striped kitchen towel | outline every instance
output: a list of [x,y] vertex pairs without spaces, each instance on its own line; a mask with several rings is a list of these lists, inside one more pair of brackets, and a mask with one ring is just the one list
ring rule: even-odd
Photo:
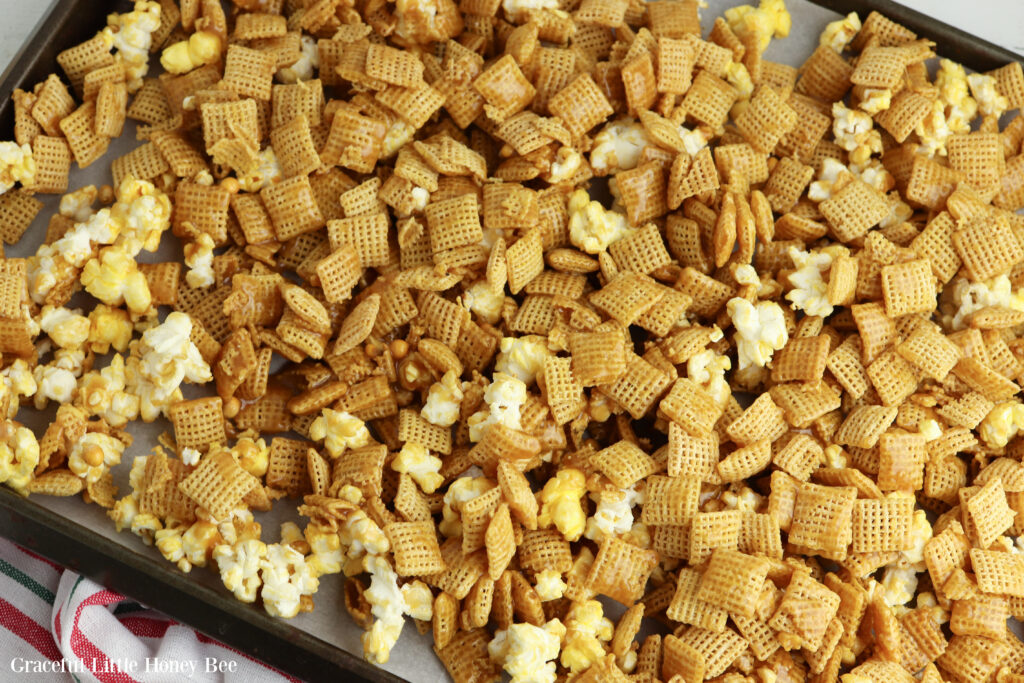
[[160,683],[187,680],[201,682],[233,681],[244,680],[248,683],[298,681],[243,653],[218,642],[153,610],[149,609],[5,540],[0,538],[0,681],[15,680],[117,683]]

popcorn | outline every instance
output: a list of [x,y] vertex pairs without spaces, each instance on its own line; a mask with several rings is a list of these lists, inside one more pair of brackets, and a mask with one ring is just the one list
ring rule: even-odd
[[213,268],[213,255],[214,243],[212,237],[206,233],[201,233],[195,240],[185,246],[185,264],[190,268],[185,278],[188,285],[193,288],[202,288],[212,286],[215,282]]
[[629,532],[634,522],[632,508],[643,498],[633,487],[626,489],[614,489],[606,488],[591,496],[597,503],[596,509],[591,517],[587,519],[584,534],[586,538],[599,542],[607,535],[620,536]]
[[978,433],[984,443],[992,449],[999,449],[1005,447],[1017,434],[1024,426],[1024,405],[1016,401],[1005,401],[994,406],[978,427]]
[[454,371],[448,370],[439,382],[433,383],[429,388],[427,398],[421,411],[421,416],[433,425],[448,427],[454,424],[459,418],[461,402],[463,398],[461,383]]
[[874,115],[889,108],[892,101],[892,91],[888,89],[869,89],[864,90],[863,97],[857,107],[869,115]]
[[104,304],[97,304],[89,313],[88,317],[90,325],[86,343],[94,353],[103,354],[108,353],[111,348],[121,353],[127,351],[132,338],[134,329],[129,313],[121,309],[108,306]]
[[401,592],[405,603],[404,612],[413,618],[422,621],[430,621],[433,616],[433,595],[428,585],[418,579],[401,585]]
[[148,310],[152,302],[151,296],[145,276],[140,272],[133,257],[119,248],[109,247],[102,250],[98,258],[93,259],[86,263],[81,276],[83,285],[88,292],[104,303],[113,306],[127,305],[132,313],[143,313]]
[[564,643],[559,662],[574,674],[585,671],[598,659],[605,655],[604,643],[610,640],[614,631],[613,623],[604,616],[601,603],[595,600],[589,600],[585,602],[574,602],[566,615]]
[[101,432],[89,432],[74,444],[68,456],[68,465],[70,470],[88,483],[95,483],[112,467],[120,463],[126,445],[118,439]]
[[725,405],[732,393],[732,391],[724,373],[732,368],[730,358],[709,349],[693,355],[687,362],[687,377],[703,386],[720,405]]
[[185,556],[180,527],[158,529],[154,534],[155,544],[156,548],[166,560],[177,565],[182,571],[187,573],[192,567],[185,558]]
[[316,441],[323,441],[329,455],[333,458],[337,458],[347,449],[353,449],[365,446],[369,443],[370,435],[363,421],[345,411],[335,411],[328,408],[324,408],[321,415],[314,420],[309,429],[310,438]]
[[819,44],[828,46],[838,53],[842,53],[860,30],[862,25],[856,12],[851,12],[844,18],[829,23],[819,37]]
[[606,211],[600,203],[591,199],[585,190],[576,190],[570,195],[568,204],[570,239],[573,244],[588,253],[595,254],[604,251],[613,243],[631,234],[624,214],[614,211]]
[[95,202],[98,195],[98,189],[93,185],[89,185],[61,196],[59,207],[60,215],[71,219],[78,223],[87,222],[93,214],[92,206]]
[[347,559],[342,571],[347,575],[353,575],[362,572],[362,558],[366,555],[382,555],[390,550],[390,544],[387,537],[377,524],[372,520],[361,510],[357,509],[347,514],[345,521],[339,530],[339,537]]
[[556,676],[556,666],[554,661],[558,658],[562,639],[566,632],[565,626],[557,619],[552,619],[540,627],[525,623],[511,624],[507,629],[497,631],[488,645],[488,653],[492,661],[499,662],[511,677],[511,683],[554,683]]
[[152,39],[151,34],[160,27],[161,6],[158,2],[142,0],[137,0],[131,12],[119,14],[115,13],[108,15],[108,27],[102,31],[116,50],[115,58],[125,64],[129,93],[135,93],[142,85],[142,79],[148,72],[148,59]]
[[462,536],[462,528],[460,515],[462,507],[465,503],[494,488],[495,483],[484,477],[474,477],[469,476],[458,478],[450,484],[443,498],[442,519],[437,529],[447,538]]
[[21,399],[33,397],[37,390],[37,384],[32,370],[24,359],[18,359],[0,371],[0,384],[9,397],[8,412],[5,418],[12,419],[18,414]]
[[792,19],[786,8],[784,0],[762,0],[757,8],[748,5],[742,5],[725,10],[724,15],[730,29],[741,39],[748,35],[756,38],[759,51],[763,52],[769,44],[772,38],[783,38],[789,35],[792,23]]
[[505,299],[503,292],[495,293],[486,280],[479,280],[464,291],[462,302],[464,307],[477,315],[486,322],[493,325],[498,323],[501,318],[501,314]]
[[743,299],[733,298],[727,302],[728,314],[736,329],[736,339],[740,371],[752,366],[764,367],[771,359],[774,351],[781,349],[789,339],[785,319],[780,305],[769,301],[758,302],[756,306]]
[[206,566],[215,548],[222,540],[216,524],[203,520],[197,520],[186,530],[181,535],[182,549],[184,557],[178,562],[178,566],[184,571],[190,571],[182,566],[185,562],[189,568],[193,566]]
[[319,52],[316,41],[312,36],[302,35],[300,43],[300,58],[290,65],[277,70],[275,77],[279,82],[287,84],[310,80],[314,77],[314,70],[319,68]]
[[19,145],[14,142],[0,142],[0,196],[13,188],[15,184],[19,182],[26,186],[30,185],[35,181],[36,164],[32,154],[32,148],[27,144]]
[[559,469],[555,477],[548,479],[537,499],[541,505],[538,524],[542,529],[553,524],[564,537],[571,542],[579,539],[583,534],[586,524],[586,515],[580,502],[586,491],[586,478],[580,470],[568,468]]
[[528,386],[533,383],[538,373],[543,371],[544,361],[553,355],[548,348],[546,338],[536,335],[529,335],[520,337],[504,337],[501,342],[500,349],[495,366],[496,371],[516,378]]
[[952,305],[958,308],[950,318],[948,309],[944,310],[943,322],[954,330],[965,329],[965,319],[976,311],[989,307],[1001,307],[1016,311],[1024,311],[1024,288],[1014,291],[1008,275],[1004,274],[983,282],[972,282],[965,278],[957,278],[951,283],[952,295]]
[[268,546],[257,539],[246,539],[233,544],[223,543],[214,547],[213,556],[217,563],[222,581],[227,589],[231,591],[238,600],[248,603],[254,602],[261,586],[262,580],[259,573],[263,559],[267,556]]
[[924,549],[928,542],[933,536],[933,530],[924,510],[916,509],[913,514],[911,529],[912,544],[911,548],[900,551],[902,559],[916,571],[921,572],[926,570],[924,558]]
[[[380,158],[390,158],[402,147],[414,138],[416,129],[406,122],[400,119],[396,119],[389,126],[384,138]],[[414,200],[422,205],[417,209],[422,211],[429,199],[429,191],[416,186],[412,191]]]
[[827,296],[828,285],[821,275],[831,267],[832,257],[826,252],[809,253],[790,246],[789,254],[797,269],[788,276],[792,288],[786,295],[794,310],[803,310],[806,314],[824,317],[831,315],[834,309]]
[[93,370],[85,374],[79,382],[76,404],[89,414],[102,417],[111,426],[119,428],[125,426],[127,422],[136,418],[140,409],[140,400],[138,396],[128,392],[126,388],[127,379],[123,357],[115,353],[109,366],[98,371]]
[[77,388],[77,379],[71,370],[59,367],[54,364],[36,366],[33,374],[37,389],[34,395],[34,404],[37,409],[42,409],[47,405],[47,401],[52,400],[58,403],[71,403]]
[[207,64],[213,63],[220,58],[223,48],[220,38],[214,33],[210,31],[199,30],[190,35],[187,40],[182,40],[165,48],[161,55],[160,62],[165,71],[172,74],[183,74]]
[[582,155],[574,149],[564,146],[559,148],[554,161],[552,162],[546,178],[547,182],[553,185],[559,183],[568,181],[578,172],[582,165],[583,159]]
[[135,517],[139,514],[138,504],[136,498],[132,495],[128,495],[116,501],[112,509],[108,510],[108,515],[115,523],[116,531],[119,533],[126,528],[131,528]]
[[896,608],[897,614],[907,611],[903,607],[913,599],[918,583],[915,570],[911,568],[888,566],[884,571],[882,580],[876,591],[880,590],[882,599],[888,607]]
[[442,463],[441,459],[430,454],[428,450],[420,444],[412,442],[406,442],[391,464],[391,468],[397,472],[408,474],[425,493],[433,493],[443,483],[444,479],[439,473]]
[[255,193],[268,186],[279,182],[285,178],[272,146],[269,145],[258,153],[259,165],[254,171],[237,177],[241,188],[247,192]]
[[864,164],[871,155],[882,151],[881,137],[878,131],[873,128],[873,121],[867,113],[847,108],[842,102],[837,102],[832,105],[833,123],[833,130],[836,144],[849,152],[849,159],[852,164]]
[[264,608],[268,614],[285,618],[292,618],[298,614],[302,597],[314,595],[319,585],[319,581],[309,568],[303,555],[289,546],[274,543],[266,546],[266,552],[260,561],[261,577],[263,584],[260,593]]
[[370,586],[363,595],[371,606],[371,612],[376,618],[371,627],[362,637],[364,657],[369,661],[378,665],[386,664],[390,657],[390,652],[400,636],[404,623],[405,599],[397,583],[398,577],[385,558],[374,555],[364,557],[364,568],[371,576]]
[[26,494],[26,488],[32,479],[34,470],[39,463],[40,454],[39,445],[32,431],[24,427],[14,427],[15,423],[8,422],[6,426],[7,438],[0,442],[0,481],[18,493]]
[[808,198],[814,201],[819,202],[829,199],[854,177],[852,171],[839,161],[831,158],[825,158],[818,173],[818,179],[810,184],[808,191]]
[[81,346],[87,341],[90,329],[89,319],[82,315],[80,309],[71,310],[61,307],[45,306],[40,315],[39,322],[41,329],[61,348],[76,348]]
[[626,118],[614,121],[606,125],[594,138],[590,156],[590,164],[596,175],[606,175],[620,171],[633,169],[637,166],[643,149],[651,143],[645,128],[633,119]]
[[146,331],[140,339],[131,343],[131,354],[126,365],[126,385],[129,392],[138,396],[140,400],[140,416],[149,423],[171,404],[182,399],[180,384],[184,381],[196,383],[207,382],[212,379],[212,373],[190,337],[192,322],[188,315],[180,312],[171,312],[163,323]]
[[151,513],[145,513],[139,512],[132,517],[130,527],[132,533],[140,537],[146,545],[152,545],[156,532],[163,528],[161,520]]
[[263,438],[255,439],[250,436],[240,437],[232,449],[232,454],[242,468],[257,478],[263,477],[266,473],[269,466],[269,456],[270,450]]
[[493,380],[484,393],[484,400],[488,406],[488,411],[480,411],[471,416],[468,421],[469,425],[470,441],[479,442],[485,431],[491,424],[500,423],[509,428],[517,430],[521,429],[520,413],[522,405],[526,400],[526,386],[521,380],[500,372],[494,372]]
[[683,126],[679,126],[679,132],[682,139],[685,151],[692,157],[696,157],[699,151],[706,147],[710,137],[710,132],[703,128],[696,128],[691,130]]
[[1009,103],[1006,97],[998,93],[995,77],[988,75],[974,73],[967,76],[967,81],[973,96],[977,104],[979,113],[983,116],[992,116],[998,118],[1009,108]]
[[[566,582],[562,580],[561,574],[555,570],[551,569],[545,569],[536,574],[536,583],[534,587],[538,595],[542,601],[547,601],[556,600],[562,597],[567,587]],[[589,531],[589,519],[587,532]]]
[[945,156],[946,152],[946,142],[953,132],[948,125],[942,101],[937,100],[932,103],[932,110],[915,126],[915,131],[921,142],[917,149],[918,153],[931,157],[937,154]]
[[561,4],[556,0],[502,0],[502,6],[509,20],[517,23],[523,20],[527,10],[557,10],[561,8]]

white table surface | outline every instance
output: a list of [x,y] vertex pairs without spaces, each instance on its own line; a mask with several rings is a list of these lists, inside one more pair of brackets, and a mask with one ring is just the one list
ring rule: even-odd
[[[973,0],[966,2],[959,0],[903,0],[901,3],[1024,55],[1024,4],[1019,0]],[[47,11],[60,0],[0,0],[0,72],[5,68],[34,27]],[[743,4],[744,0],[737,0],[736,4]]]

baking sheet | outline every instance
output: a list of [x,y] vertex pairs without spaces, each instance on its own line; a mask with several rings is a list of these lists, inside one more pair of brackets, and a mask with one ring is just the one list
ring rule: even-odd
[[[334,575],[321,578],[319,591],[314,597],[317,608],[313,613],[301,615],[287,622],[290,627],[311,635],[340,650],[361,655],[360,629],[352,623],[342,604],[342,576]],[[59,514],[125,549],[131,554],[166,567],[171,567],[154,548],[145,546],[139,538],[127,532],[117,535],[112,523],[98,506],[84,504],[79,498],[65,499],[34,496],[25,504],[38,505]],[[773,41],[765,54],[766,59],[798,66],[818,45],[818,36],[826,23],[840,17],[837,13],[803,0],[790,0],[787,5],[793,18],[793,29],[789,38]],[[401,678],[425,683],[448,680],[447,674],[431,650],[431,635],[420,636],[410,620],[385,669]],[[110,183],[109,161],[137,146],[134,136],[134,124],[129,122],[122,137],[113,142],[106,157],[89,168],[72,172],[70,188]],[[121,496],[130,492],[127,475],[132,457],[147,454],[161,431],[171,431],[169,423],[162,419],[152,424],[134,423],[129,428],[136,442],[127,450],[122,465],[114,469]],[[45,232],[49,216],[56,210],[59,197],[41,195],[46,206],[20,245],[7,250],[9,256],[26,256],[33,253]],[[274,511],[256,515],[264,528],[263,541],[277,541],[279,524],[286,519],[296,519],[293,499],[277,503]],[[216,574],[208,569],[196,568],[187,579],[230,598]],[[154,255],[143,252],[143,260],[156,261],[182,257],[178,240],[167,232],[160,253]],[[706,33],[715,18],[727,8],[740,3],[735,1],[709,0],[707,8],[702,11],[702,23]],[[32,409],[23,408],[18,418],[42,432],[53,410],[37,415]],[[235,642],[212,626],[218,622],[214,619],[193,625],[246,650],[246,643]],[[270,619],[258,607],[246,607],[254,623]],[[176,612],[174,603],[158,604],[154,605],[187,622],[188,617]],[[300,672],[273,657],[273,651],[261,654],[283,668]],[[98,359],[97,368],[106,363]]]

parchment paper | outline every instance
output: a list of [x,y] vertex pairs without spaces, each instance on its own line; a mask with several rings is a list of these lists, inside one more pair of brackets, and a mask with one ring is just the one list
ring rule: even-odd
[[[289,621],[294,627],[307,632],[361,657],[360,630],[351,620],[343,606],[341,588],[343,580],[340,574],[320,578],[320,588],[314,597],[315,612],[300,615]],[[786,0],[793,19],[793,27],[789,38],[773,40],[765,54],[765,59],[797,66],[816,48],[821,30],[840,15],[802,0]],[[420,636],[409,619],[385,669],[410,681],[428,683],[450,680],[432,650],[432,635]],[[141,539],[128,532],[116,533],[112,522],[99,506],[86,504],[78,497],[65,499],[34,495],[31,500],[77,521],[85,527],[149,557],[156,563],[167,563],[155,548],[145,546]],[[127,122],[123,136],[112,143],[106,157],[84,170],[73,168],[69,189],[73,190],[88,184],[111,184],[110,161],[142,143],[135,140],[133,122]],[[166,420],[161,419],[151,424],[136,422],[128,428],[135,440],[114,472],[120,495],[131,493],[127,478],[133,456],[148,454],[160,432],[173,430]],[[10,257],[30,256],[42,241],[49,218],[57,209],[60,196],[38,195],[46,205],[21,243],[6,250]],[[280,522],[291,520],[305,526],[294,511],[295,499],[281,499],[271,512],[256,514],[263,527],[263,540],[268,543],[277,541]],[[163,237],[161,250],[155,255],[144,252],[139,256],[142,261],[163,261],[181,257],[181,247],[169,230]],[[728,8],[742,3],[737,1],[709,0],[701,15],[705,38],[715,18]],[[41,434],[54,410],[38,414],[30,407],[23,407],[17,418]],[[207,568],[194,568],[190,575],[196,581],[219,588],[228,596],[216,573]],[[613,617],[622,611],[609,605],[608,613]],[[103,367],[108,360],[97,358],[96,368]],[[78,305],[89,307],[87,295]],[[158,68],[157,59],[150,60]]]

